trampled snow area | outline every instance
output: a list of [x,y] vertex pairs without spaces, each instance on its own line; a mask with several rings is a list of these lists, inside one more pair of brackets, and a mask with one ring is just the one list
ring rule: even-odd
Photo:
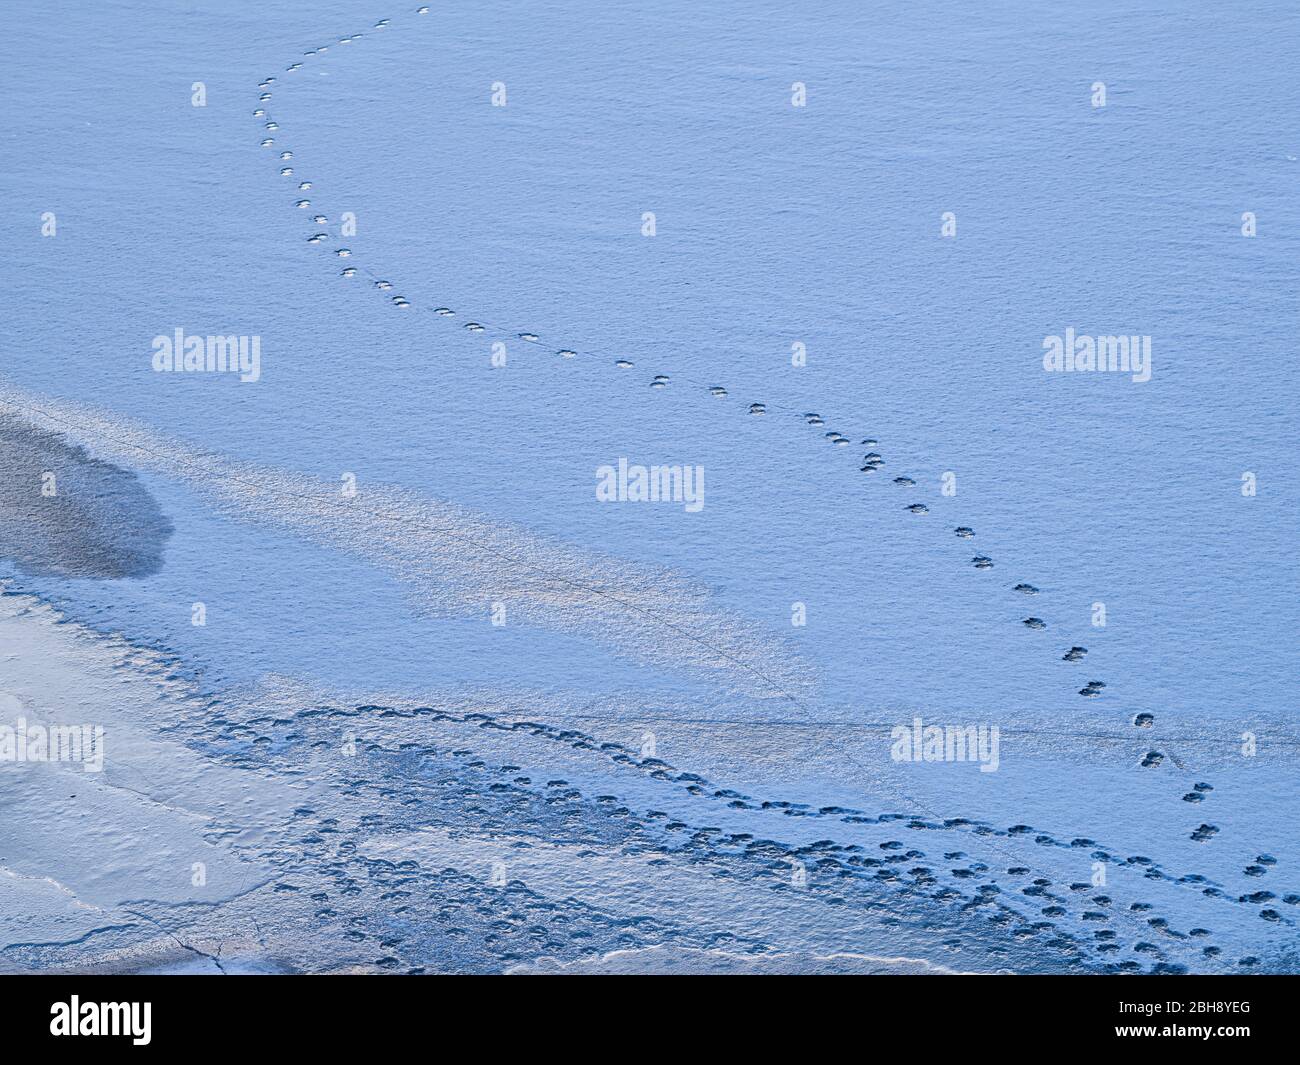
[[[67,3],[19,6],[0,45],[0,216],[8,239],[0,378],[0,970],[611,972],[1296,971],[1300,907],[1300,733],[1295,711],[1296,525],[1297,14],[1285,5],[1084,5],[635,4]],[[240,370],[176,372],[169,355],[183,337],[245,337]],[[1049,372],[1053,342],[1096,354],[1116,335],[1150,359],[1123,372]],[[679,467],[677,499],[638,501],[637,467]]]

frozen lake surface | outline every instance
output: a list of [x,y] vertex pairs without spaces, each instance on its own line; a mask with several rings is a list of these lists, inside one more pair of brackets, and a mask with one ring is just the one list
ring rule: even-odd
[[[1296,368],[1298,16],[1287,4],[1161,5],[867,7],[846,3],[488,5],[86,4],[64,1],[18,11],[0,48],[0,216],[9,239],[0,392],[0,726],[102,726],[103,768],[0,756],[0,802],[14,814],[0,857],[0,968],[192,971],[1297,971],[1300,729],[1296,719]],[[1043,352],[1064,337],[1149,337],[1149,372],[1047,372]],[[241,373],[157,371],[155,337],[254,337]],[[623,463],[698,471],[696,501],[602,501],[597,486]],[[975,737],[974,761],[932,744],[927,726]]]

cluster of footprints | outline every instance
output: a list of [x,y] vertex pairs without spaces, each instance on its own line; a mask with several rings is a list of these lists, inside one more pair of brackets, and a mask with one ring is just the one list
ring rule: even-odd
[[[980,836],[988,843],[1015,837],[1121,867],[1144,880],[1189,888],[1229,903],[1257,904],[1255,897],[1234,898],[1201,874],[1176,876],[1145,855],[1122,857],[1092,838],[1058,839],[1022,823],[1006,828],[967,818],[926,819],[904,812],[869,813],[849,807],[819,807],[720,788],[705,777],[570,727],[456,707],[367,705],[354,707],[314,706],[293,711],[215,707],[194,720],[195,738],[216,756],[248,768],[265,768],[268,761],[296,774],[315,769],[343,798],[360,827],[351,830],[323,810],[297,809],[303,832],[296,855],[277,848],[256,856],[264,864],[290,870],[318,863],[319,873],[311,899],[328,907],[316,916],[327,923],[348,907],[352,939],[371,938],[388,951],[385,968],[424,963],[419,951],[408,958],[393,925],[424,929],[426,924],[383,919],[392,899],[402,900],[392,914],[446,910],[449,889],[466,904],[454,918],[459,923],[501,905],[522,883],[481,890],[456,870],[371,860],[360,870],[356,842],[383,831],[394,795],[419,823],[478,831],[498,827],[520,847],[561,834],[575,846],[618,847],[623,855],[653,856],[649,865],[673,867],[777,892],[790,891],[793,867],[816,870],[799,891],[847,911],[898,911],[881,892],[905,895],[912,924],[944,932],[946,949],[963,950],[957,929],[934,908],[952,907],[987,924],[986,944],[996,956],[1014,956],[1019,942],[1038,938],[1074,969],[1095,954],[1109,970],[1179,972],[1186,967],[1168,960],[1170,949],[1191,949],[1212,960],[1224,954],[1205,927],[1176,928],[1145,900],[1125,904],[1089,881],[1057,882],[1020,863],[997,870],[960,849],[960,835]],[[682,819],[645,802],[681,809],[673,796],[684,792],[699,801],[707,819],[709,807],[818,821],[818,839],[797,845]],[[566,779],[535,768],[547,761],[537,745],[581,751],[590,764],[609,762],[652,783],[657,791],[631,806],[615,794],[581,790]],[[764,950],[760,942],[693,943],[691,922],[671,928],[643,915],[619,920],[618,933],[637,932],[637,940],[615,942],[621,949],[665,941],[742,950]],[[546,947],[558,957],[591,951],[593,927],[582,932],[586,948],[559,926]],[[361,731],[345,770],[321,765],[340,758],[336,735],[352,723]],[[1121,959],[1118,927],[1131,935],[1133,958]],[[924,849],[902,841],[908,831],[935,841]],[[1263,960],[1251,953],[1236,959],[1239,967],[1256,968]],[[1075,927],[1062,927],[1072,901],[1078,907]],[[519,754],[534,770],[498,760]],[[1025,903],[1039,907],[1042,920],[1020,912]],[[435,744],[426,724],[440,724]],[[484,943],[492,949],[514,949],[505,943]],[[533,906],[555,904],[534,895]],[[1261,870],[1275,859],[1259,856]],[[399,816],[397,832],[410,830]]]
[[[293,153],[275,138],[280,128],[269,112],[278,77],[269,75],[258,86],[258,106],[253,112],[265,131],[260,146],[277,152],[280,176],[293,180],[298,195],[293,204],[297,210],[310,211],[312,182],[295,173]],[[339,273],[345,279],[358,279],[363,273],[396,310],[409,311],[414,306],[405,296],[393,292],[393,283],[354,263],[352,249],[340,245],[332,247],[333,256],[348,262]],[[823,437],[832,447],[851,448],[853,440],[839,431],[827,429],[824,419],[816,411],[798,411],[778,405],[752,401],[745,409],[750,417],[764,417],[773,409],[793,414],[813,429],[824,430]],[[859,443],[865,450],[859,472],[872,477],[880,473],[886,465],[877,438],[865,437]],[[331,47],[353,46],[368,34],[361,32],[338,38],[333,45],[322,45],[304,52],[302,59],[285,68],[286,77],[303,68],[306,62],[329,52]],[[541,344],[540,338],[533,332],[509,330],[481,320],[466,320],[462,328],[473,333],[491,332],[514,337],[529,344]],[[311,216],[316,230],[306,239],[310,245],[334,245],[328,217],[318,213]],[[1087,678],[1077,692],[1083,698],[1099,698],[1106,689],[1106,682]],[[1198,781],[1182,800],[1199,805],[1214,790],[1210,784]],[[1263,876],[1276,861],[1270,855],[1262,855],[1243,871],[1247,876]],[[1235,901],[1261,906],[1278,898],[1270,891],[1261,891],[1242,896]],[[1087,657],[1088,648],[1072,644],[1060,657],[1065,663],[1079,663]],[[1203,823],[1191,833],[1191,839],[1204,843],[1218,833],[1218,827]],[[1022,581],[1011,588],[1013,593],[1030,599],[1040,594],[1038,586]],[[1160,765],[1166,755],[1150,749],[1139,762],[1145,769]],[[976,570],[991,570],[995,565],[993,558],[977,553],[969,561]],[[1032,614],[1021,621],[1030,630],[1047,630],[1048,622]],[[1155,721],[1151,713],[1139,713],[1132,722],[1136,728],[1151,728]],[[957,525],[953,534],[961,540],[973,540],[977,534],[971,526]],[[662,373],[649,380],[650,389],[666,389],[672,378]],[[706,386],[710,395],[721,400],[729,398],[728,390],[719,383]],[[930,509],[922,502],[910,502],[903,508],[914,515],[927,515]],[[916,479],[902,474],[893,478],[893,484],[901,488],[915,488]],[[431,309],[437,316],[450,320],[459,316],[452,308],[440,306]],[[1263,920],[1282,921],[1279,912],[1267,906],[1259,911]],[[573,360],[580,352],[567,347],[556,350],[556,356]],[[386,31],[393,21],[387,18],[376,21],[370,33]],[[1026,894],[1044,894],[1048,885],[1036,880]],[[613,365],[620,370],[634,369],[633,360],[618,358]],[[1181,883],[1205,883],[1205,878],[1194,875],[1177,879]],[[1204,893],[1229,898],[1221,888],[1203,887]],[[1065,912],[1057,905],[1043,909],[1050,916]],[[1205,947],[1205,954],[1211,958],[1221,952],[1216,947]],[[415,11],[416,16],[428,16],[430,9],[424,5]],[[1287,894],[1284,901],[1300,904],[1300,896]],[[1129,860],[1140,865],[1150,861],[1140,856]],[[1010,834],[1032,830],[1017,825]],[[1189,934],[1206,934],[1200,928]],[[1158,927],[1159,918],[1149,922]]]

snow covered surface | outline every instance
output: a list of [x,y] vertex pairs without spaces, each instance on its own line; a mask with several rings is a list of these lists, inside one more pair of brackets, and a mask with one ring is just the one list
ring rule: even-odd
[[[105,765],[0,761],[0,968],[182,971],[1295,971],[1300,900],[1295,648],[1296,155],[1295,14],[1285,6],[997,5],[992,8],[657,4],[285,5],[53,4],[25,9],[0,45],[0,218],[10,239],[0,371],[0,720],[103,727]],[[1044,373],[1041,343],[1067,330],[1152,336],[1153,377]],[[705,468],[705,506],[598,502],[595,471],[622,458]],[[174,331],[260,336],[260,378],[153,371],[151,341]],[[1000,729],[997,767],[891,758],[916,720]]]

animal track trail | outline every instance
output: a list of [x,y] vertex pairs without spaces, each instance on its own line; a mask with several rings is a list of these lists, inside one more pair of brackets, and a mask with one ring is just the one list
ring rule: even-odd
[[[845,807],[816,808],[772,799],[762,801],[712,784],[698,774],[680,773],[662,758],[635,758],[627,747],[541,721],[431,707],[399,708],[369,705],[346,709],[318,707],[279,717],[259,716],[238,724],[220,715],[199,730],[206,743],[215,744],[217,753],[258,764],[266,754],[285,758],[290,748],[328,749],[330,742],[308,742],[316,721],[355,721],[373,734],[360,745],[383,759],[408,751],[426,759],[448,749],[457,765],[445,774],[446,785],[468,790],[472,805],[459,798],[412,797],[409,787],[395,787],[392,771],[359,776],[350,784],[403,800],[402,805],[433,803],[435,811],[421,813],[439,821],[449,814],[435,810],[445,800],[474,824],[522,824],[520,801],[539,815],[559,804],[568,817],[594,807],[615,819],[600,822],[645,834],[655,824],[687,847],[667,850],[712,865],[725,859],[761,856],[772,861],[756,873],[760,886],[771,887],[770,879],[779,863],[806,859],[832,878],[855,877],[897,891],[917,900],[929,899],[967,911],[987,905],[1002,889],[981,883],[975,898],[941,882],[932,866],[915,865],[904,872],[897,863],[927,860],[926,852],[918,848],[897,855],[906,845],[895,838],[878,843],[886,859],[870,857],[861,844],[829,841],[794,847],[744,833],[723,833],[718,829],[697,827],[645,806],[639,814],[625,790],[592,798],[562,777],[530,778],[520,774],[518,765],[502,765],[497,778],[473,779],[491,771],[491,733],[524,733],[557,747],[593,755],[600,753],[630,773],[687,790],[694,797],[724,803],[725,807],[889,829],[892,825],[913,831],[974,831],[977,835],[1019,837],[1036,845],[1092,851],[1088,857],[1141,873],[1143,878],[1197,891],[1219,901],[1259,906],[1275,897],[1264,891],[1235,899],[1201,874],[1173,877],[1144,855],[1122,858],[1091,839],[1057,840],[1024,824],[1003,830],[957,817],[933,824],[908,814],[868,815]],[[1068,919],[1090,926],[1109,923],[1114,899],[1103,891],[1072,908],[1065,887],[1042,875],[1018,891],[1027,901],[1046,903],[1041,914],[1053,920],[1031,922],[1015,907],[999,903],[998,920],[1021,921],[1016,939],[1048,934],[1086,954],[1076,935],[1067,935],[1058,922]],[[1199,927],[1181,933],[1143,901],[1134,901],[1120,924],[1153,932],[1181,949],[1211,933]],[[1161,946],[1139,939],[1134,949],[1142,958],[1116,963],[1121,972],[1150,960],[1158,971],[1180,971]],[[517,796],[507,816],[492,817],[483,800],[522,788],[533,798]],[[1107,959],[1121,950],[1112,928],[1090,933],[1096,954]],[[980,881],[990,869],[982,862],[951,868],[948,874],[960,883]],[[1067,890],[1074,896],[1097,890],[1088,883],[1070,883]],[[1016,864],[1006,870],[1008,877],[1029,877],[1031,868]],[[1207,962],[1222,953],[1218,946],[1197,947]],[[841,893],[826,896],[832,905],[855,904]],[[944,864],[967,859],[961,851],[944,852]],[[1271,909],[1259,915],[1265,920],[1290,922]],[[716,873],[731,880],[739,873],[724,864]],[[1264,869],[1276,861],[1261,854],[1256,863]],[[513,760],[520,750],[513,742],[506,749]],[[438,743],[438,733],[445,728],[454,733]],[[1287,896],[1285,903],[1300,903],[1300,896]],[[552,830],[538,824],[543,837]]]
[[[689,794],[724,802],[728,808],[777,812],[786,817],[826,818],[845,824],[886,824],[897,820],[913,830],[947,830],[972,831],[985,836],[1032,836],[1035,845],[1069,849],[1091,849],[1091,859],[1144,870],[1144,879],[1163,881],[1199,891],[1206,896],[1234,901],[1219,885],[1197,872],[1176,877],[1145,856],[1118,857],[1113,849],[1086,837],[1062,841],[1026,825],[1017,825],[1003,831],[987,823],[959,817],[943,819],[942,823],[929,823],[915,816],[901,813],[870,815],[863,811],[840,807],[813,808],[804,804],[772,799],[762,800],[728,789],[722,789],[697,774],[681,772],[659,758],[635,759],[629,749],[617,743],[600,743],[599,750],[614,761],[662,781],[684,784]],[[538,722],[524,721],[510,724],[511,731],[522,729],[578,749],[597,750],[597,740],[573,729],[564,730]],[[1261,877],[1277,860],[1269,855],[1260,855],[1244,873]],[[462,721],[478,720],[482,728],[504,727],[486,714],[466,714]],[[1237,898],[1238,903],[1259,903],[1276,897],[1266,892]],[[441,720],[454,720],[454,715],[433,711]],[[1195,786],[1198,791],[1212,791],[1211,785],[1200,783]],[[1071,884],[1071,891],[1087,890],[1090,885]],[[1105,918],[1094,913],[1084,919],[1093,921]],[[1038,887],[1050,885],[1050,880],[1034,881]],[[1287,896],[1299,903],[1300,897]]]
[[[464,321],[462,328],[473,333],[487,332],[539,346],[542,339],[534,332],[504,327],[481,318]],[[802,418],[810,427],[823,428],[826,422],[817,412],[800,412],[786,405],[764,402],[751,402],[747,408],[750,416],[764,416],[771,410]],[[269,75],[258,86],[258,108],[252,113],[263,121],[263,128],[268,132],[278,131],[280,127],[270,115],[269,106],[278,77]],[[612,357],[588,348],[584,353],[569,347],[561,347],[554,352],[559,358],[572,359],[584,355],[605,358],[617,369],[628,370],[635,368],[635,361],[624,357]],[[363,265],[351,263],[339,272],[344,279],[355,279],[364,273],[376,290],[386,293],[393,288],[392,283]],[[458,318],[457,311],[444,306],[417,307],[403,294],[388,296],[389,304],[398,310],[423,309],[445,319]],[[679,376],[679,382],[706,389],[714,398],[725,399],[729,396],[728,388],[715,382],[706,384]],[[885,465],[885,459],[878,451],[870,450],[864,454],[860,472],[875,473]],[[827,430],[822,437],[835,448],[848,448],[853,441],[841,431]],[[673,378],[666,374],[656,374],[646,383],[651,390],[667,390]],[[329,231],[316,231],[306,238],[307,243],[320,246],[330,242]],[[928,515],[931,508],[924,502],[911,502],[903,508],[914,515]],[[368,34],[361,32],[337,38],[338,47],[362,41]],[[303,52],[303,60],[310,60],[329,52],[331,46],[319,46]],[[917,481],[910,476],[900,475],[892,482],[901,487],[916,487]],[[991,569],[993,560],[981,555],[972,560],[976,569]],[[353,259],[352,248],[340,246],[332,250],[337,258]],[[1091,684],[1079,694],[1096,698],[1104,686]],[[955,531],[960,538],[971,538],[976,534],[970,526],[958,526]],[[374,24],[371,32],[379,32],[392,26],[392,19],[382,19]],[[285,74],[289,75],[303,68],[305,63],[298,60],[285,68]],[[273,137],[265,137],[259,142],[263,148],[273,148],[278,145]],[[1046,623],[1034,617],[1024,623],[1033,628],[1046,628]],[[297,199],[293,206],[304,210],[313,206],[309,199]],[[293,177],[295,172],[291,166],[280,168],[280,176]],[[869,437],[862,440],[862,445],[874,449],[879,441]],[[280,161],[288,161],[293,153],[281,146]],[[426,6],[414,10],[417,20],[430,12]],[[323,214],[313,218],[314,225],[324,226],[327,220]],[[300,181],[298,191],[311,189],[312,181]],[[1015,590],[1033,586],[1021,584]]]
[[[365,277],[376,292],[383,295],[396,311],[429,313],[451,325],[463,318],[455,309],[435,303],[415,303],[401,292],[393,293],[393,283],[358,260],[350,246],[336,243],[328,216],[314,213],[310,218],[314,229],[304,240],[313,247],[330,248],[333,257],[349,261],[338,271],[341,279],[352,281]],[[296,173],[291,163],[294,153],[276,140],[281,128],[270,112],[279,81],[277,76],[267,76],[258,86],[258,106],[253,112],[265,131],[259,142],[262,149],[278,149],[279,176],[292,181],[298,195],[311,191],[314,183]],[[839,430],[826,429],[826,419],[816,411],[800,411],[788,405],[764,401],[752,401],[739,407],[753,418],[778,413],[822,432],[821,437],[833,450],[848,450],[853,439]],[[301,59],[286,66],[283,74],[288,78],[335,47],[355,47],[372,34],[381,34],[393,27],[393,19],[379,19],[371,29],[337,38],[333,45],[318,46],[305,51]],[[730,400],[730,390],[715,379],[705,382],[684,375],[660,373],[642,381],[651,391],[666,392],[683,386],[702,389],[719,401]],[[473,334],[486,333],[542,348],[540,335],[528,330],[508,328],[477,316],[461,320],[460,328]],[[635,371],[635,360],[592,349],[561,346],[554,350],[556,359],[598,358],[619,371]],[[868,435],[860,440],[864,451],[858,471],[869,476],[877,475],[887,464],[877,439]],[[1104,698],[1108,685],[1101,679],[1085,679],[1077,689],[1078,698]],[[1088,648],[1074,644],[1059,657],[1062,662],[1075,665],[1087,658]],[[1022,581],[1009,586],[1014,595],[1039,598],[1043,594],[1037,585]],[[996,568],[994,558],[980,552],[968,561],[975,570],[986,571]],[[1048,619],[1032,614],[1020,622],[1030,632],[1050,629]],[[1191,839],[1202,843],[1213,837],[1219,829],[1206,823],[1191,832]],[[914,516],[923,517],[932,513],[929,504],[916,500],[901,507]],[[1153,749],[1141,759],[1140,768],[1158,768],[1165,755]],[[1190,803],[1202,802],[1211,785],[1199,783],[1183,798]],[[971,540],[977,537],[974,527],[959,524],[951,528],[957,540]],[[892,480],[899,488],[918,489],[917,479],[902,472]],[[1142,712],[1131,721],[1134,728],[1150,728],[1155,716]],[[299,195],[293,201],[294,208],[306,213],[315,207],[312,199]],[[403,25],[421,21],[431,10],[422,5]]]
[[[398,708],[370,705],[351,708],[314,707],[291,715],[253,717],[240,724],[220,715],[202,734],[219,756],[257,767],[269,758],[297,765],[295,752],[329,751],[340,722],[357,722],[359,747],[369,768],[350,766],[346,788],[354,800],[376,796],[375,810],[396,796],[418,813],[418,822],[464,824],[465,830],[510,825],[509,835],[525,834],[616,847],[622,854],[658,853],[652,864],[686,863],[715,877],[769,891],[786,891],[789,868],[799,862],[810,870],[812,901],[866,911],[897,910],[880,900],[879,891],[905,897],[926,912],[936,904],[962,916],[979,915],[1017,940],[1036,939],[1068,959],[1125,972],[1150,965],[1154,971],[1185,971],[1184,959],[1194,952],[1207,962],[1223,953],[1219,946],[1199,944],[1212,933],[1199,925],[1182,932],[1141,898],[1122,908],[1112,893],[1089,884],[1036,876],[1028,865],[1009,865],[1003,887],[986,881],[998,873],[957,849],[934,854],[891,837],[895,828],[921,832],[964,831],[1024,839],[1038,846],[1065,847],[1140,873],[1143,879],[1199,891],[1223,903],[1259,906],[1276,898],[1270,891],[1234,898],[1199,873],[1175,878],[1146,856],[1118,857],[1092,839],[1055,840],[1024,824],[1003,831],[961,818],[930,824],[906,813],[870,816],[840,806],[817,809],[778,800],[761,800],[715,786],[696,774],[681,773],[660,758],[635,758],[627,747],[543,722],[432,707]],[[560,749],[603,754],[626,772],[688,790],[692,796],[740,809],[874,827],[876,842],[858,832],[853,842],[833,838],[798,844],[708,826],[706,810],[684,819],[644,805],[623,788],[602,795],[573,786],[565,776],[529,775],[517,764],[492,765],[503,753],[490,736],[522,732]],[[1116,927],[1123,929],[1137,957],[1122,960]],[[1272,908],[1259,915],[1266,921],[1286,921]],[[1267,869],[1272,856],[1260,855],[1256,864]]]

